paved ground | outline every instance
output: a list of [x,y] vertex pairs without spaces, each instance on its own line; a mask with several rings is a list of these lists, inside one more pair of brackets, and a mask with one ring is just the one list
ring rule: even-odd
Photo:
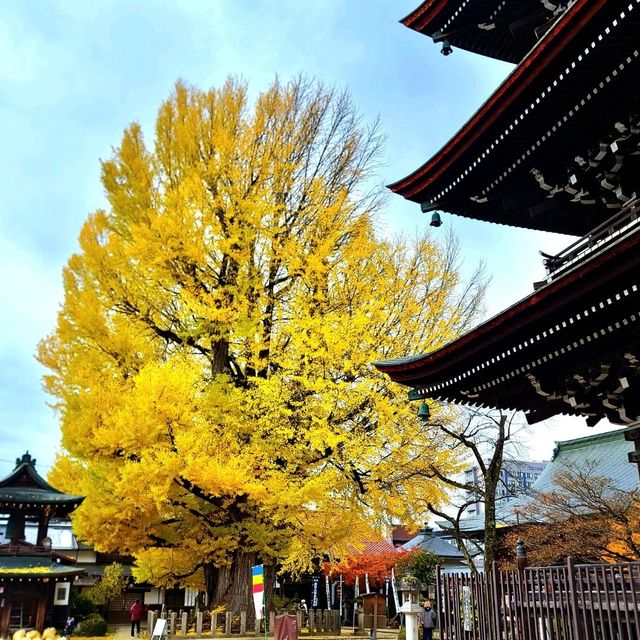
[[[131,640],[130,629],[130,625],[122,625],[112,626],[110,625],[109,629],[109,633],[113,638],[115,640]],[[147,638],[148,640],[148,635],[146,629],[142,629],[141,638]]]
[[[109,626],[109,634],[113,640],[131,640],[130,629],[130,625]],[[398,633],[398,629],[380,629],[377,634],[379,640],[395,640]],[[353,637],[353,629],[350,627],[343,627],[340,638]],[[317,638],[319,640],[331,640],[331,637],[325,636],[310,636],[307,634],[303,633],[298,636],[310,640]],[[147,631],[143,628],[140,638],[143,640],[150,640]],[[233,635],[230,640],[241,640],[240,636]],[[358,636],[364,640],[368,640],[369,636],[368,633],[364,636]],[[256,635],[244,636],[249,639],[255,640]],[[216,636],[222,640],[225,636]],[[210,640],[211,636],[205,636]],[[195,638],[193,635],[188,638]]]

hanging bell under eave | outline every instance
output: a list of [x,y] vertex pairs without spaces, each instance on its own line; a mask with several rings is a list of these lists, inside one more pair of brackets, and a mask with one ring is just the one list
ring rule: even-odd
[[442,221],[439,213],[435,211],[432,215],[431,219],[430,226],[435,227],[439,227],[442,225]]
[[442,40],[442,44],[441,53],[442,55],[446,56],[450,55],[453,51],[452,47],[449,41],[445,39],[446,40]]
[[421,421],[426,422],[430,419],[430,411],[427,403],[423,400],[418,410],[417,416]]

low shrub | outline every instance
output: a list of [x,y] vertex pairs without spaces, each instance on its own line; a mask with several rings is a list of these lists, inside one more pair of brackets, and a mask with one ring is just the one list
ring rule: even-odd
[[107,623],[101,615],[95,613],[90,615],[82,621],[74,631],[73,636],[91,637],[101,637],[107,635]]
[[86,619],[89,615],[96,613],[96,603],[85,593],[80,593],[73,589],[72,588],[70,599],[70,611],[76,620]]

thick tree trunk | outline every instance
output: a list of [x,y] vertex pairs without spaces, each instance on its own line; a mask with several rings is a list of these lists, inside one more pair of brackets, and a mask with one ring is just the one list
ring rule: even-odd
[[256,557],[254,553],[247,553],[239,550],[234,553],[232,564],[218,568],[213,601],[214,605],[225,605],[227,610],[237,612],[244,610],[253,613],[252,582],[251,567],[256,564]]
[[273,610],[273,604],[274,587],[276,576],[276,572],[277,568],[276,565],[272,565],[264,564],[264,581],[266,604],[267,611]]
[[[248,628],[253,627],[255,620],[255,616],[252,592],[252,578],[251,567],[259,563],[254,554],[239,551],[234,554],[233,564],[219,568],[212,565],[205,566],[205,577],[210,608],[223,605],[227,611],[237,612],[246,610]],[[276,565],[264,565],[264,594],[267,610],[271,610],[272,606],[273,589],[276,573]]]

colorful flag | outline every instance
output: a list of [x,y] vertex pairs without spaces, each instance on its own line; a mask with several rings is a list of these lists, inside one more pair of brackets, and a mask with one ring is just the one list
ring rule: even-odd
[[264,580],[263,565],[252,566],[252,588],[256,619],[262,619],[263,615],[264,593]]

